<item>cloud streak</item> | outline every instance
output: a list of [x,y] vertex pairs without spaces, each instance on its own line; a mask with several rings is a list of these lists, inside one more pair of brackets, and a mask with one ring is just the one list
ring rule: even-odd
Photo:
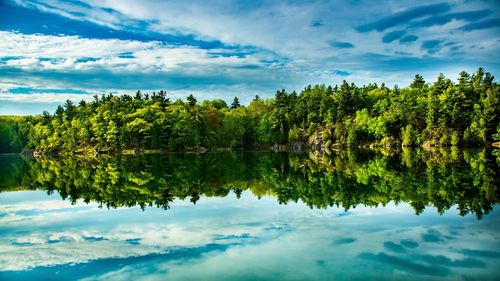
[[500,27],[500,18],[496,18],[492,19],[484,20],[482,21],[468,24],[460,28],[462,30],[468,32],[477,30],[490,29],[494,29],[492,28],[499,29]]
[[478,20],[483,18],[493,13],[488,9],[483,10],[460,12],[451,13],[434,16],[432,16],[418,22],[415,22],[409,26],[414,27],[428,27],[436,25],[443,25],[448,23],[454,20],[460,20],[469,22]]
[[406,31],[402,30],[397,30],[399,31],[395,31],[387,33],[383,36],[382,41],[384,43],[390,43],[403,37],[406,33]]
[[405,23],[407,23],[414,19],[425,17],[425,16],[438,14],[449,11],[452,7],[447,3],[440,3],[436,4],[419,6],[402,11],[383,18],[379,20],[366,24],[355,27],[358,32],[366,32],[375,30],[380,32],[390,28]]
[[350,43],[351,42],[335,41],[331,41],[330,43],[334,48],[341,49],[349,49],[354,48],[354,44]]

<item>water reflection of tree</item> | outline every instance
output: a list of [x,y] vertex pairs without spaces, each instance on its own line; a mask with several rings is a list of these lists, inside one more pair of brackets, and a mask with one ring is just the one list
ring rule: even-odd
[[[390,202],[408,202],[419,215],[429,205],[435,206],[440,214],[456,205],[461,215],[472,213],[479,218],[491,211],[499,196],[499,167],[493,155],[485,150],[465,151],[450,149],[429,152],[404,150],[398,154],[372,154],[353,151],[341,153],[320,159],[280,154],[235,154],[175,155],[112,158],[108,157],[88,160],[71,158],[37,159],[28,162],[28,169],[12,184],[2,190],[15,189],[11,185],[18,184],[23,189],[42,189],[50,193],[56,191],[65,199],[75,202],[80,199],[87,203],[93,201],[109,208],[139,206],[143,208],[154,206],[167,209],[175,198],[188,199],[195,204],[202,196],[223,197],[232,192],[239,197],[245,189],[260,197],[273,194],[281,204],[302,201],[312,208],[323,208],[338,206],[348,209],[360,204],[368,206],[385,205]],[[27,165],[22,160],[15,165]]]

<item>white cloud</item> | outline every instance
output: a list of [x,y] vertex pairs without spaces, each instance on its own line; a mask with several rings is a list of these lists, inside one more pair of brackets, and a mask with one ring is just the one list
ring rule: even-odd
[[0,93],[0,101],[8,101],[21,103],[25,102],[34,103],[62,103],[68,100],[74,101],[78,101],[82,100],[89,101],[93,99],[93,94],[74,94],[52,93],[46,93],[24,94],[18,94]]
[[[5,62],[6,66],[16,67],[27,70],[87,71],[105,69],[116,72],[123,71],[136,72],[171,71],[178,68],[210,66],[219,67],[236,67],[251,64],[260,64],[258,56],[250,55],[245,57],[227,56],[214,56],[210,53],[224,52],[224,50],[205,50],[190,46],[178,46],[166,45],[160,42],[144,42],[125,40],[105,39],[88,39],[75,36],[28,35],[11,32],[0,31],[0,35],[3,39],[0,43],[0,56],[9,57]],[[130,57],[121,57],[125,53]]]

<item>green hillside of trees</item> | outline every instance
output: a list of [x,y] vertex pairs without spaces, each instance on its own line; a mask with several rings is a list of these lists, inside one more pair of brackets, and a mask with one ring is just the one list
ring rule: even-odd
[[[48,153],[61,152],[77,152],[91,149],[101,152],[112,152],[134,148],[177,151],[192,147],[241,149],[269,147],[275,145],[304,144],[309,147],[356,146],[362,145],[397,146],[480,146],[500,141],[500,88],[492,75],[480,68],[473,75],[461,71],[457,83],[441,75],[433,83],[428,83],[418,74],[407,88],[389,88],[384,85],[371,84],[360,87],[345,81],[339,86],[334,87],[322,85],[308,86],[300,94],[278,90],[274,98],[265,100],[255,97],[248,106],[242,106],[237,97],[230,106],[224,100],[198,101],[192,94],[185,100],[170,101],[165,91],[144,94],[139,91],[135,96],[123,95],[104,95],[89,102],[81,101],[78,105],[68,101],[53,114],[45,112],[41,115],[24,117],[17,125],[19,129],[2,129],[2,143],[24,143],[12,140],[12,131],[21,131],[30,149]],[[1,128],[6,128],[5,119],[1,119]]]

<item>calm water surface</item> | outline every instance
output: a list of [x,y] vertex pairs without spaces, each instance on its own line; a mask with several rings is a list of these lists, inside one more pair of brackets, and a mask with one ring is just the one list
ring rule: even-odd
[[261,153],[177,155],[87,159],[70,158],[30,159],[0,156],[0,280],[500,280],[500,214],[496,205],[500,194],[499,153],[487,151],[464,151],[450,150],[431,153],[419,151],[405,151],[395,154],[348,152],[313,160],[309,157]]

